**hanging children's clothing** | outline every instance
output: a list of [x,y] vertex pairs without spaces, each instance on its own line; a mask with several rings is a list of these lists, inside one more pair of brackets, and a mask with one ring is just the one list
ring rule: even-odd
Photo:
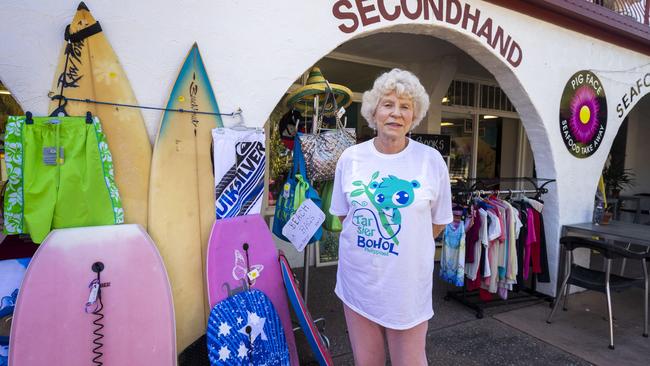
[[449,223],[445,228],[444,237],[444,242],[440,264],[441,265],[440,274],[442,279],[458,287],[463,286],[465,271],[465,240],[466,236],[465,231],[465,224],[462,222]]
[[[524,201],[526,206],[528,225],[528,235],[526,245],[527,250],[524,255],[524,266],[523,264],[524,279],[528,278],[529,273],[533,273],[537,275],[537,281],[542,282],[549,282],[550,278],[548,268],[548,261],[543,221],[543,216],[540,209],[543,208],[543,204],[533,199],[528,199]],[[531,227],[534,232],[531,234]]]
[[[537,282],[548,281],[549,276],[542,210],[544,202],[539,199],[540,195],[549,192],[544,186],[554,180],[521,177],[523,178],[504,178],[503,181],[523,181],[536,185],[534,190],[523,189],[507,190],[483,190],[475,187],[493,187],[501,183],[499,178],[496,184],[479,181],[473,184],[471,190],[456,190],[454,201],[459,209],[468,212],[465,241],[465,276],[463,290],[449,290],[446,296],[476,310],[479,318],[483,317],[483,308],[508,303],[500,301],[513,296],[517,301],[539,299],[540,295],[536,290]],[[535,199],[524,196],[517,200],[510,199],[513,194],[535,193]],[[441,277],[447,281],[448,272],[441,271]],[[507,198],[503,199],[498,195],[508,193]],[[444,247],[443,261],[448,250]]]
[[476,215],[474,219],[474,225],[473,223],[474,233],[473,231],[469,237],[476,238],[474,243],[472,245],[472,252],[466,256],[470,257],[474,260],[471,262],[467,261],[465,267],[465,272],[468,278],[473,281],[479,277],[479,267],[481,267],[482,255],[482,248],[488,245],[488,225],[487,212],[481,208],[476,211]]
[[452,250],[461,235],[457,231],[460,226],[450,225],[444,231],[454,241],[450,244],[445,243],[441,265],[441,277],[446,281],[452,283],[464,283],[466,290],[482,289],[482,298],[491,299],[494,294],[498,294],[501,299],[507,299],[508,291],[515,290],[514,286],[530,279],[531,274],[535,274],[537,281],[548,280],[548,262],[544,237],[543,216],[538,210],[544,206],[541,202],[526,198],[519,201],[510,201],[491,196],[492,197],[475,199],[467,209],[469,213],[466,225],[464,267],[466,280],[450,280],[452,270],[459,268],[461,263],[449,262],[449,255],[457,255]]

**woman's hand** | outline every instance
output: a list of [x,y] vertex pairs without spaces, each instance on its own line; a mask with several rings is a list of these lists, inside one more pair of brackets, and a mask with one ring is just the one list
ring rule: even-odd
[[438,225],[434,224],[433,227],[433,229],[434,239],[438,237],[444,231],[445,225]]

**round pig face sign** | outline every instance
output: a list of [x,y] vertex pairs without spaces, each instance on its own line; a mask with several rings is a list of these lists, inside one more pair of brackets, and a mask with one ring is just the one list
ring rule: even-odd
[[607,105],[605,93],[602,84],[595,74],[586,70],[575,73],[567,83],[562,94],[559,117],[560,127],[562,138],[566,147],[575,157],[586,158],[592,155],[598,148],[603,140],[606,128],[607,116]]

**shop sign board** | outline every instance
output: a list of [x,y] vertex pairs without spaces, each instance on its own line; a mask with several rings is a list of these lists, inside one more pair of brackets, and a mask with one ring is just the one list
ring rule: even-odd
[[429,134],[411,134],[410,137],[413,140],[424,144],[434,148],[439,151],[442,156],[449,156],[450,152],[451,136],[447,135]]
[[574,74],[567,83],[562,94],[559,117],[560,130],[563,142],[571,154],[578,158],[587,158],[595,152],[603,141],[607,122],[607,103],[604,89],[601,82],[595,74],[585,69]]
[[650,72],[643,74],[643,77],[638,78],[635,83],[630,88],[629,92],[624,94],[620,99],[621,102],[618,103],[616,108],[617,112],[617,117],[621,118],[629,112],[630,107],[634,105],[634,102],[641,98],[648,93],[647,89],[650,88]]
[[440,22],[459,27],[466,31],[470,31],[473,35],[500,54],[503,59],[514,68],[518,67],[523,59],[523,52],[517,41],[493,19],[484,13],[480,9],[460,0],[417,0],[408,2],[404,0],[399,1],[377,0],[338,0],[333,3],[332,14],[336,19],[340,20],[338,27],[340,31],[347,34],[355,32],[361,27],[365,27],[378,23],[386,23],[405,18],[415,21]]

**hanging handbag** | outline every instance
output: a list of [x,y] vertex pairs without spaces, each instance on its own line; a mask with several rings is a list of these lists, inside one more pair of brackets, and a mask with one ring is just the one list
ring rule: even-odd
[[332,102],[334,106],[336,121],[336,129],[329,131],[321,131],[322,125],[323,113],[319,113],[315,120],[312,134],[303,134],[299,136],[302,146],[307,169],[307,176],[313,182],[333,180],[337,162],[344,150],[356,143],[356,132],[347,130],[341,121],[341,117],[336,106],[336,100],[332,91],[328,84],[325,106]]
[[[307,180],[305,176],[306,172],[304,157],[302,151],[300,140],[297,135],[294,142],[293,161],[293,166],[291,171],[276,202],[272,232],[279,238],[286,241],[290,241],[281,233],[283,228],[303,202],[307,199],[311,199],[319,208],[322,206],[321,199],[316,191]],[[320,227],[317,232],[311,238],[308,243],[312,243],[319,240],[322,236],[322,230]]]
[[325,214],[325,220],[322,226],[326,230],[332,232],[338,232],[342,231],[342,225],[337,215],[332,215],[329,211],[331,204],[332,192],[334,184],[333,180],[330,180],[323,183],[321,189],[322,207]]

